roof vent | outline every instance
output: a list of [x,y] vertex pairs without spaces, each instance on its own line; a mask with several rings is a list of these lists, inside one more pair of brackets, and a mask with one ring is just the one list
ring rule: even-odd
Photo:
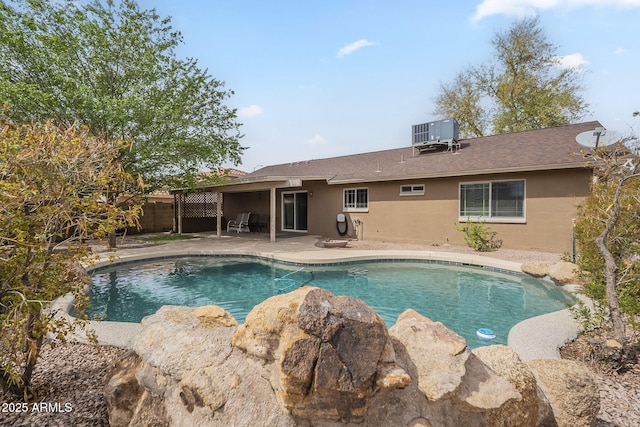
[[459,147],[458,139],[459,133],[459,124],[452,118],[414,125],[412,127],[412,146],[421,152],[444,146],[451,150]]

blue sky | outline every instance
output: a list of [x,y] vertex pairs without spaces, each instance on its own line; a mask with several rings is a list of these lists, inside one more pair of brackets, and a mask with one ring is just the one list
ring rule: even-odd
[[489,61],[492,53],[490,42],[496,32],[508,29],[519,17],[537,15],[546,34],[568,66],[580,67],[590,112],[582,121],[599,120],[606,128],[628,134],[632,128],[639,132],[640,119],[632,117],[632,112],[640,110],[640,0],[469,0],[455,1],[301,0],[297,1],[217,0],[138,0],[142,8],[156,10],[161,17],[171,16],[174,28],[183,33],[184,41],[178,52],[180,56],[197,58],[199,64],[236,93],[227,104],[237,109],[244,136],[241,143],[247,147],[240,169],[250,172],[261,166],[409,146],[411,125],[437,119],[433,114],[434,100],[441,82],[448,82],[466,66]]

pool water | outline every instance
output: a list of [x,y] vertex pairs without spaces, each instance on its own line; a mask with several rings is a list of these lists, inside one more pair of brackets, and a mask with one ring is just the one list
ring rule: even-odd
[[121,265],[98,270],[93,275],[94,284],[90,289],[90,314],[107,315],[105,320],[131,322],[138,322],[144,317],[154,313],[163,305],[197,306],[215,304],[229,311],[242,324],[248,312],[255,306],[271,296],[291,291],[304,285],[326,288],[335,295],[347,295],[361,299],[373,308],[384,320],[391,327],[400,313],[410,308],[435,321],[439,321],[465,338],[471,348],[486,344],[476,336],[476,331],[482,327],[493,329],[497,338],[490,343],[506,343],[508,332],[516,323],[531,317],[565,308],[573,300],[553,284],[523,276],[490,271],[479,268],[448,265],[416,261],[371,261],[318,266],[303,266],[291,265],[250,257],[193,257],[150,261]]

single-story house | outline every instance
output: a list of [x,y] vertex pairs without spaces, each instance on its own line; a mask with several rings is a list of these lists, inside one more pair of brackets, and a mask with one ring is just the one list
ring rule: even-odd
[[[460,140],[439,149],[416,150],[411,142],[402,148],[322,159],[307,160],[265,167],[224,184],[190,191],[215,194],[215,202],[211,209],[215,212],[218,234],[227,227],[222,218],[234,219],[239,212],[250,212],[265,219],[272,242],[276,240],[276,233],[307,233],[332,238],[348,237],[364,240],[442,245],[465,245],[464,237],[456,225],[469,221],[483,221],[502,240],[504,248],[547,251],[559,253],[572,251],[573,221],[576,217],[578,205],[589,195],[592,172],[588,156],[590,149],[575,142],[577,135],[601,127],[600,122],[591,122],[506,134]],[[181,221],[181,207],[176,206],[178,228]],[[175,190],[177,201],[183,190]]]

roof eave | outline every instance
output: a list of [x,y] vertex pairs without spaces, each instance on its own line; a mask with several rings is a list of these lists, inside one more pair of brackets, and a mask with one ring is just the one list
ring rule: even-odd
[[428,179],[449,178],[467,176],[475,176],[495,174],[531,172],[553,170],[580,169],[589,169],[594,166],[586,161],[580,162],[546,165],[524,166],[501,168],[492,168],[476,170],[442,173],[424,173],[408,175],[407,174],[399,175],[378,177],[374,176],[351,178],[341,178],[334,176],[271,176],[240,178],[230,182],[188,189],[174,189],[170,191],[171,194],[189,191],[249,191],[266,190],[272,188],[281,188],[300,187],[304,181],[326,181],[328,185],[354,184],[368,182],[402,181],[420,179]]
[[170,190],[170,194],[186,192],[211,191],[248,191],[267,190],[271,188],[279,188],[300,187],[303,181],[310,180],[328,180],[328,176],[317,177],[311,176],[307,177],[301,176],[266,176],[260,177],[239,178],[229,182],[185,189],[174,189]]
[[353,184],[367,182],[372,182],[395,181],[421,179],[427,179],[448,178],[465,176],[485,175],[507,173],[530,172],[553,170],[576,169],[589,169],[593,167],[585,162],[580,163],[547,165],[537,166],[533,168],[529,167],[496,168],[479,170],[463,171],[452,173],[417,174],[396,176],[378,177],[349,178],[343,179],[338,178],[327,180],[328,185]]

